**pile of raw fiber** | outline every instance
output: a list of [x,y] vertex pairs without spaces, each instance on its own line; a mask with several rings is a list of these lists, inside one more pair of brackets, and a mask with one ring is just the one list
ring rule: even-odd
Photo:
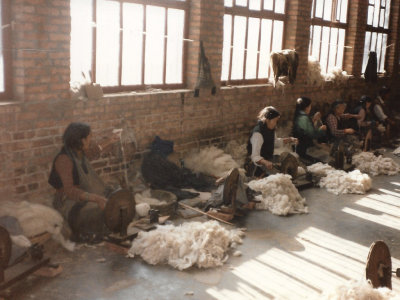
[[201,173],[218,178],[227,176],[232,168],[239,168],[238,164],[232,157],[232,156],[226,153],[221,149],[216,148],[215,146],[210,146],[212,147],[207,147],[199,151],[193,151],[188,154],[184,160],[185,167],[190,169],[196,173]]
[[47,232],[51,234],[53,239],[61,244],[65,248],[70,251],[74,251],[75,243],[65,239],[61,233],[61,230],[63,226],[63,218],[55,209],[41,204],[31,203],[26,201],[18,202],[0,201],[0,217],[7,216],[16,218],[23,231],[24,235],[27,237],[32,237]]
[[363,280],[361,281],[351,281],[342,285],[338,286],[331,290],[323,293],[322,295],[318,296],[318,299],[325,300],[391,300],[400,299],[400,295],[385,287],[376,289],[375,290],[367,280]]
[[348,173],[342,170],[335,170],[331,171],[328,171],[327,176],[320,178],[319,186],[327,189],[327,191],[336,194],[364,194],[371,189],[372,185],[372,181],[368,174],[362,173],[358,170],[355,170]]
[[240,144],[237,140],[233,140],[229,142],[228,142],[224,149],[225,153],[226,153],[232,156],[232,158],[236,161],[239,166],[243,167],[247,154],[247,145],[244,143]]
[[327,175],[329,171],[334,171],[335,169],[331,166],[330,165],[319,162],[317,163],[316,163],[307,167],[307,170],[313,174],[314,175],[320,176],[323,177]]
[[195,266],[199,268],[209,268],[223,265],[228,258],[227,252],[229,248],[241,243],[244,233],[241,229],[228,230],[223,227],[216,221],[209,221],[204,223],[198,222],[190,222],[177,226],[172,225],[158,226],[157,229],[149,232],[140,232],[138,236],[133,242],[128,254],[130,256],[139,255],[148,263],[154,265],[167,263],[173,267],[182,270]]
[[400,172],[400,166],[391,158],[385,158],[381,155],[377,156],[370,152],[361,152],[361,153],[354,155],[352,160],[356,167],[358,169],[362,172],[368,173],[374,176],[381,174],[390,175],[394,175]]
[[321,86],[325,83],[325,78],[323,74],[321,74],[321,69],[320,62],[315,58],[309,55],[308,62],[307,77],[307,81],[308,85]]
[[344,71],[340,68],[338,67],[334,67],[325,75],[325,79],[329,81],[331,81],[335,83],[340,83],[348,80],[349,77],[346,71]]
[[319,182],[319,186],[327,189],[327,191],[336,194],[365,194],[371,188],[372,184],[372,180],[368,175],[357,170],[352,171],[348,173],[342,170],[337,170],[327,164],[317,163],[307,167],[308,171],[317,176],[321,177]]
[[284,215],[298,213],[307,213],[308,209],[305,205],[305,199],[301,197],[298,191],[291,181],[291,176],[286,174],[282,174],[278,173],[259,180],[253,180],[248,183],[248,185],[252,190],[263,193],[262,195],[256,196],[256,200],[260,200],[262,202],[256,204],[256,209],[263,210],[268,210],[276,215]]
[[398,156],[400,156],[400,147],[399,147],[395,149],[392,153]]

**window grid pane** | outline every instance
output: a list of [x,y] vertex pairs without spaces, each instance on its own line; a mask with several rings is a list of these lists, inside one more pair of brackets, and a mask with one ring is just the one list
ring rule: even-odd
[[92,7],[92,0],[71,0],[71,81],[82,81],[82,71],[86,72],[95,66],[94,80],[110,91],[120,91],[133,88],[140,89],[149,84],[162,87],[175,86],[183,86],[183,65],[185,41],[185,25],[187,17],[187,1],[183,0],[180,2],[160,4],[158,0],[149,0],[144,4],[135,4],[128,0],[113,1],[103,0],[96,0],[96,6]]
[[[250,81],[266,79],[270,76],[270,55],[271,51],[278,51],[282,49],[282,45],[284,28],[284,16],[286,0],[259,0],[239,1],[225,1],[226,12],[224,16],[224,24],[221,79],[223,81]],[[240,15],[235,15],[236,11],[231,8],[235,8],[240,11]],[[263,17],[264,11],[268,11],[269,16]],[[271,12],[275,15],[277,19],[271,18]],[[245,2],[248,7],[244,7]]]

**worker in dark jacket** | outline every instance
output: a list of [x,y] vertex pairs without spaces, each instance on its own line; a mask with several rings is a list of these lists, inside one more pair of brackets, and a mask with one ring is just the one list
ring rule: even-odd
[[318,159],[307,154],[308,149],[314,146],[314,140],[323,137],[326,133],[326,125],[322,125],[318,128],[314,128],[315,118],[321,117],[319,113],[314,114],[313,121],[309,115],[312,107],[311,103],[311,99],[306,97],[302,97],[297,99],[296,104],[296,108],[293,121],[293,136],[298,139],[298,144],[296,148],[296,152],[304,159],[311,162],[315,162]]
[[292,137],[284,138],[276,138],[275,129],[280,116],[279,112],[276,108],[269,106],[261,110],[258,117],[258,122],[252,131],[247,147],[248,155],[251,160],[246,168],[249,176],[256,176],[258,177],[266,171],[264,170],[271,170],[273,166],[273,162],[274,147],[278,148],[284,144],[293,143],[297,143],[297,139]]

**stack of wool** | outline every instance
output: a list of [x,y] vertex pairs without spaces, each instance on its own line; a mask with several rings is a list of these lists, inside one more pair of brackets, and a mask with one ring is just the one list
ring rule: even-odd
[[[228,175],[231,169],[235,168],[239,168],[238,163],[233,159],[231,155],[224,153],[224,151],[213,146],[202,149],[200,152],[195,151],[190,153],[184,160],[185,166],[191,170],[196,173],[201,173],[219,178],[224,177]],[[244,174],[244,169],[240,172]]]
[[231,155],[234,160],[235,160],[240,167],[244,166],[245,159],[247,155],[247,146],[245,143],[241,144],[237,141],[233,140],[233,141],[228,142],[224,150],[227,154]]
[[330,291],[324,292],[322,295],[318,296],[318,299],[327,300],[386,300],[391,300],[400,299],[400,295],[385,287],[383,288],[374,289],[368,281],[362,280],[364,281],[351,281],[345,284],[341,285]]
[[334,67],[325,75],[325,79],[329,81],[331,81],[335,83],[340,83],[345,81],[349,79],[347,72],[338,67]]
[[20,202],[16,202],[0,201],[0,217],[8,216],[16,218],[23,232],[26,237],[32,237],[47,232],[51,234],[53,239],[61,244],[65,248],[70,251],[74,251],[75,244],[70,241],[65,239],[61,233],[64,221],[62,216],[53,208],[41,204],[31,203],[26,201]]
[[321,74],[321,68],[320,63],[318,60],[311,56],[309,56],[308,61],[307,77],[307,81],[309,85],[321,86],[323,85],[325,81],[325,77]]
[[229,249],[242,242],[243,231],[238,229],[234,230],[228,230],[223,227],[216,221],[209,221],[204,223],[196,222],[185,223],[179,226],[170,225],[158,226],[157,229],[149,232],[140,232],[137,238],[133,241],[132,246],[128,253],[132,257],[139,254],[147,263],[155,265],[167,263],[173,267],[182,270],[186,269],[192,266],[196,266],[200,268],[209,268],[223,265],[228,258],[226,253]]
[[307,167],[308,171],[315,175],[322,177],[319,182],[319,186],[327,189],[327,191],[336,194],[364,194],[370,189],[372,185],[372,181],[370,177],[366,174],[361,173],[358,169],[348,173],[342,170],[337,170],[327,164],[317,163]]
[[259,180],[249,181],[248,186],[253,190],[263,194],[255,197],[262,202],[256,204],[256,209],[264,210],[268,210],[277,215],[284,215],[296,213],[307,213],[308,209],[305,205],[305,199],[301,197],[298,191],[291,181],[291,176],[286,174],[275,174]]
[[361,153],[354,155],[352,160],[356,167],[358,169],[362,172],[368,173],[374,176],[381,174],[390,175],[394,175],[400,172],[400,166],[396,163],[395,163],[393,159],[389,158],[385,158],[381,155],[377,157],[373,153],[367,152],[361,152]]

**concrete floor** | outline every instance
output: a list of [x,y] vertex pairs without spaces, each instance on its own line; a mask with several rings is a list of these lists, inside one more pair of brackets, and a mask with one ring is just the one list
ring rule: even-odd
[[[381,240],[386,242],[391,251],[393,268],[400,268],[400,176],[378,176],[373,179],[373,188],[367,195],[346,195],[336,196],[323,189],[314,188],[300,192],[306,198],[309,209],[309,214],[286,217],[275,216],[265,211],[253,211],[237,222],[248,229],[244,242],[238,249],[244,254],[240,257],[231,257],[223,267],[209,270],[190,269],[189,271],[178,271],[169,266],[154,266],[148,265],[138,257],[130,259],[108,251],[103,245],[92,248],[83,247],[73,253],[69,253],[57,246],[53,246],[56,251],[52,257],[52,262],[61,264],[65,269],[57,278],[47,279],[32,276],[14,288],[15,292],[13,299],[228,299],[302,299],[316,296],[323,291],[351,279],[362,280],[370,244],[374,241]],[[400,294],[400,280],[393,276],[393,289]],[[184,294],[188,292],[194,292],[193,296]]]

